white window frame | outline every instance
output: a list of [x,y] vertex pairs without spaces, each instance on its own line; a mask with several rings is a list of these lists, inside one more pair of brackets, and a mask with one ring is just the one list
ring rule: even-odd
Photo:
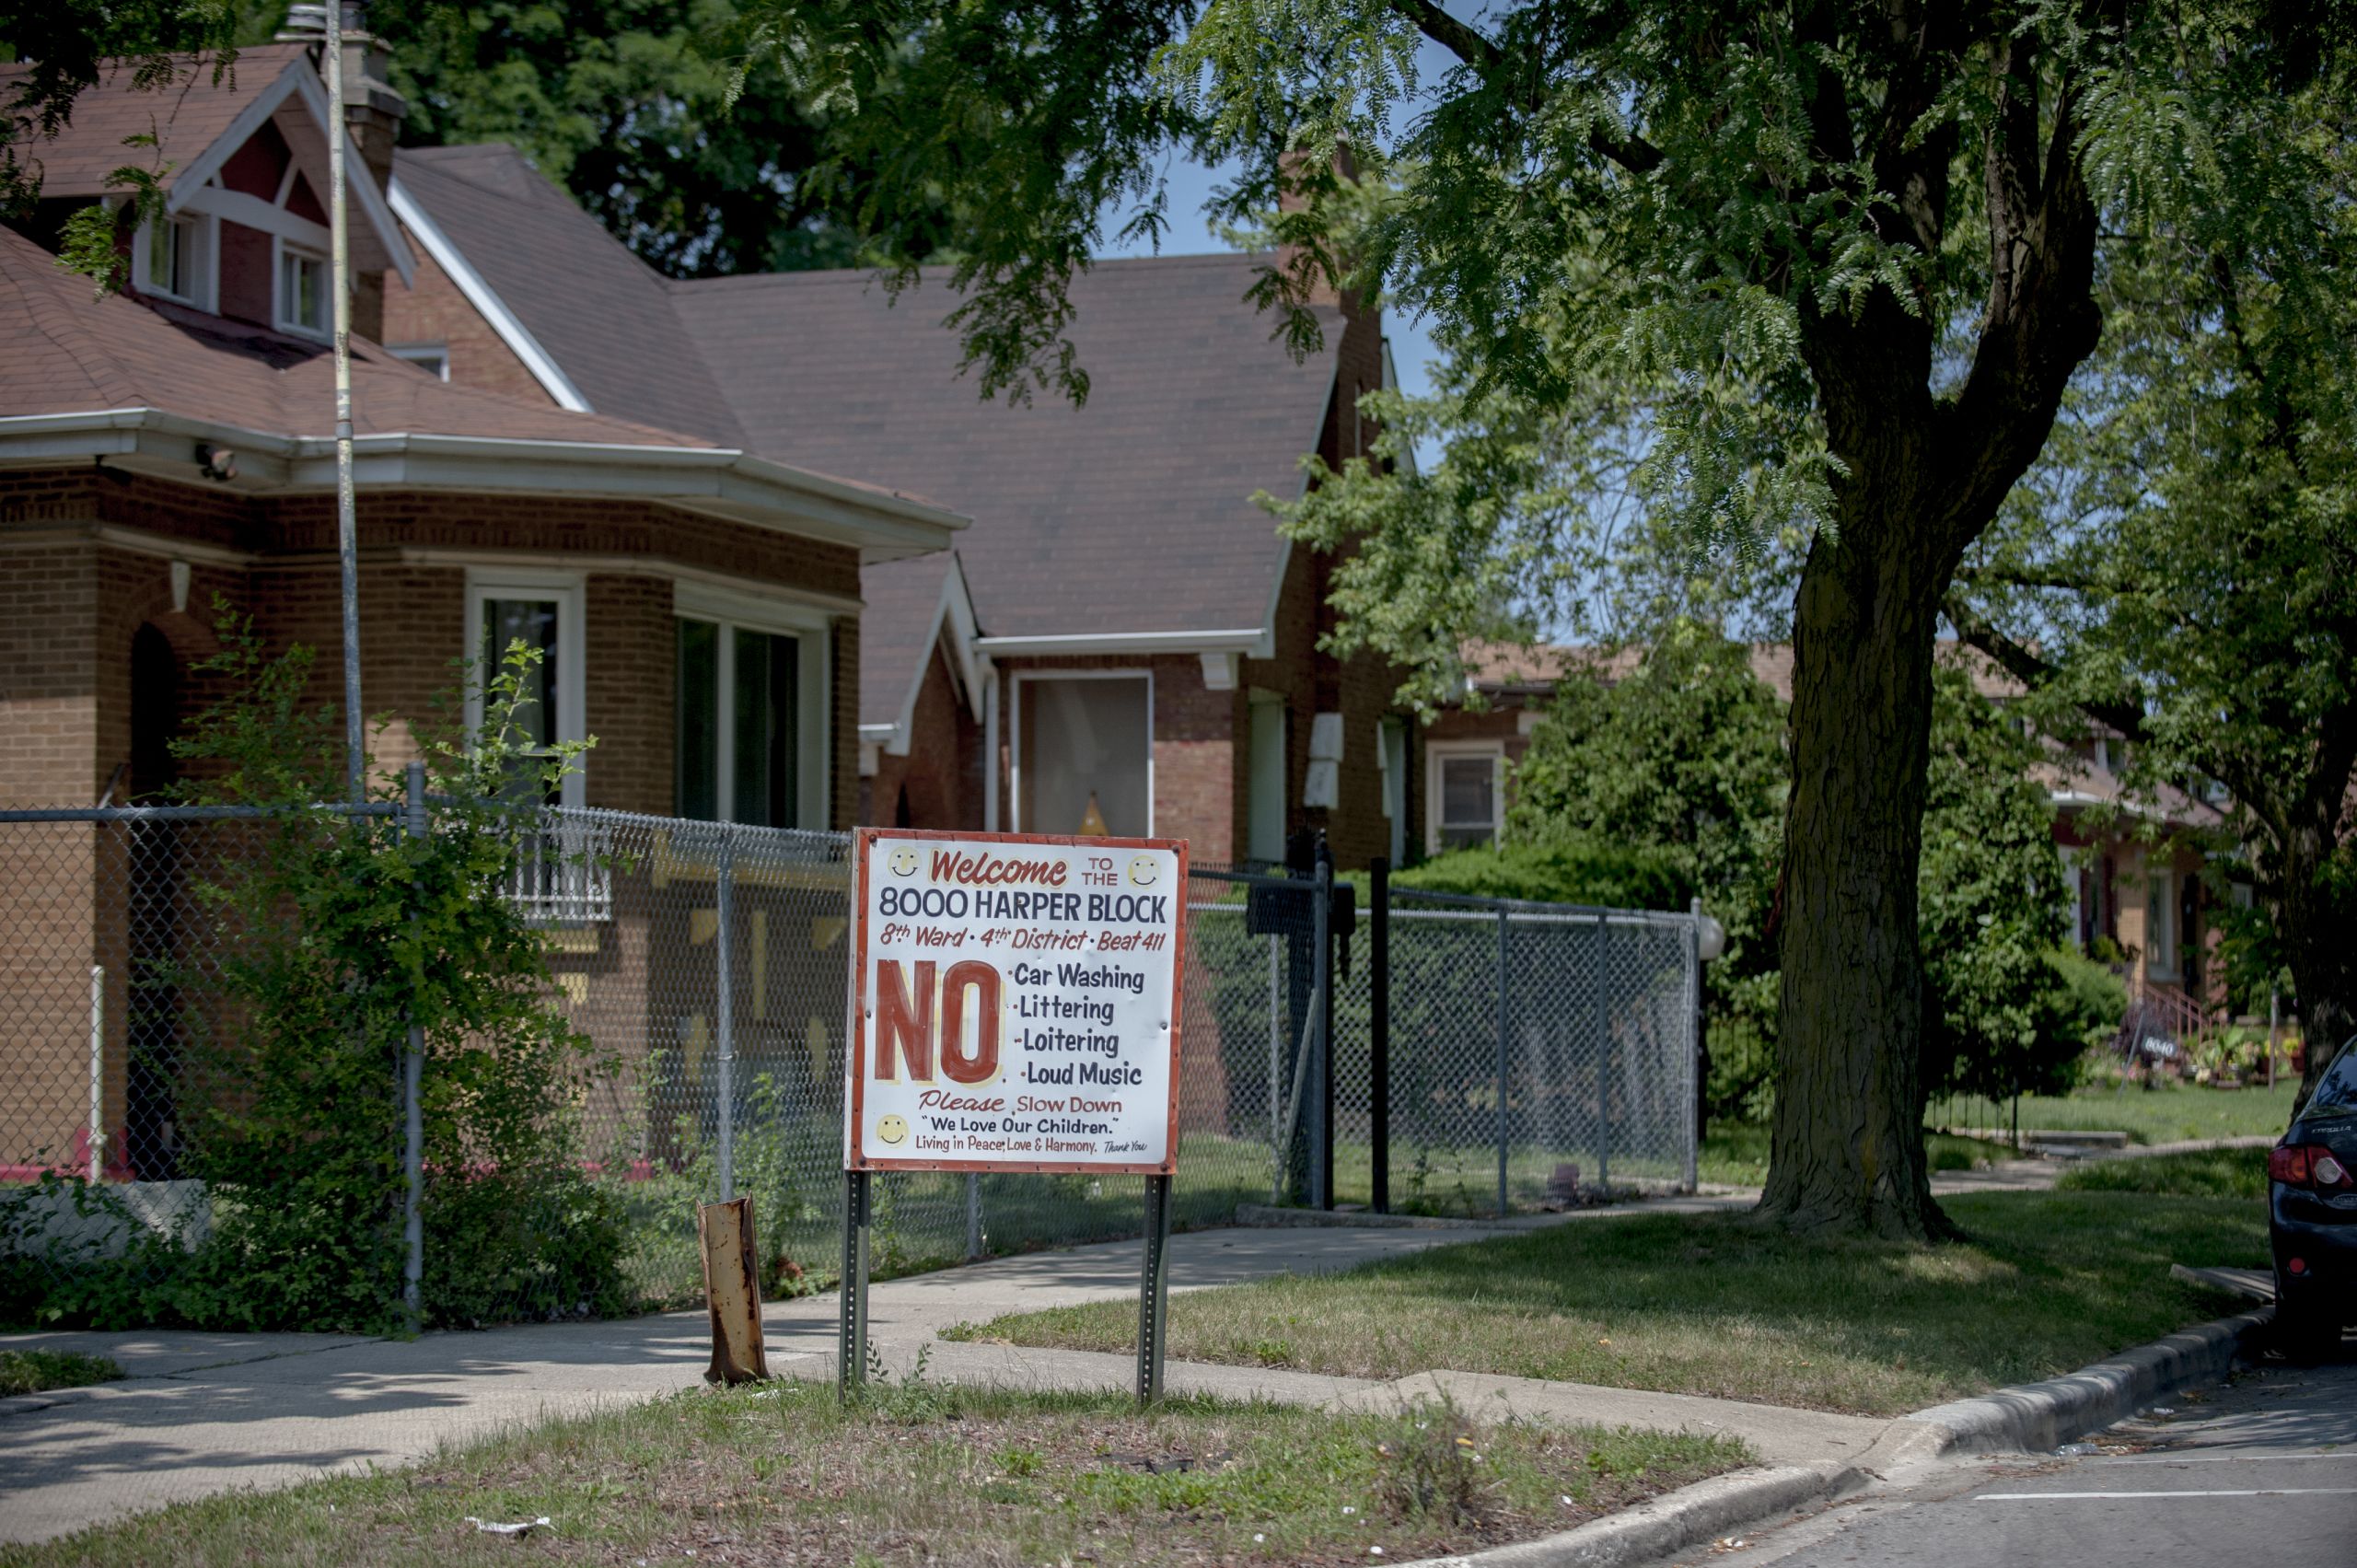
[[1022,718],[1024,708],[1022,687],[1028,682],[1086,679],[1119,679],[1144,680],[1146,690],[1146,798],[1147,820],[1144,837],[1154,836],[1156,815],[1156,738],[1155,683],[1151,667],[1092,669],[1046,669],[1019,671],[1013,673],[1013,717],[1009,762],[1009,779],[1015,832],[1037,831],[1023,821],[1022,759],[1023,755]]
[[1443,834],[1446,796],[1442,785],[1445,761],[1486,756],[1492,763],[1492,815],[1491,845],[1495,846],[1503,842],[1505,808],[1505,757],[1504,741],[1500,739],[1481,740],[1426,741],[1427,803],[1426,854],[1435,855],[1444,852]]
[[[832,770],[831,636],[834,617],[816,608],[681,581],[674,585],[673,618],[713,624],[720,630],[716,651],[719,715],[716,738],[715,808],[719,820],[735,821],[734,774],[736,739],[734,719],[735,638],[726,633],[737,630],[796,639],[800,645],[797,660],[796,821],[784,825],[811,831],[830,827]],[[679,715],[675,706],[672,717],[673,745],[678,745]]]
[[[271,252],[272,311],[273,328],[288,335],[324,342],[331,339],[334,316],[332,292],[335,285],[332,267],[328,257],[300,244],[292,243],[281,236],[273,235]],[[322,296],[327,305],[327,322],[316,327],[289,319],[288,302],[284,296],[285,257],[290,253],[319,263],[324,278]]]
[[[2173,867],[2147,864],[2145,877],[2144,968],[2146,980],[2175,982],[2182,978],[2179,946],[2177,875]],[[2159,930],[2155,930],[2156,914]]]
[[[555,652],[560,675],[553,738],[560,741],[579,741],[586,736],[585,589],[583,574],[552,570],[505,568],[467,573],[465,658],[477,661],[482,655],[486,602],[498,599],[553,600],[560,607]],[[465,718],[470,736],[481,731],[483,683],[497,672],[476,668],[465,686]],[[586,804],[586,778],[580,765],[568,772],[560,785],[559,801],[565,807],[578,807]]]
[[1396,867],[1404,863],[1408,839],[1408,772],[1413,756],[1407,720],[1388,714],[1378,721],[1376,742],[1377,762],[1381,776],[1383,811],[1387,823],[1387,853]]
[[[139,292],[209,312],[214,310],[217,286],[218,218],[198,212],[166,213],[141,225],[134,240],[132,282]],[[153,277],[150,251],[154,229],[157,222],[188,225],[196,237],[190,270],[194,286],[192,293],[177,293]]]
[[433,371],[446,383],[450,380],[449,354],[447,343],[398,343],[385,345],[389,354],[423,369],[428,368],[420,360],[424,356],[430,355],[438,361],[438,371]]

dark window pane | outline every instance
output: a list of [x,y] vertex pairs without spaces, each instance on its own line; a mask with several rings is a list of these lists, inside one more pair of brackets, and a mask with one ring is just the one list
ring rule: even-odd
[[718,660],[719,629],[710,622],[684,620],[678,621],[676,774],[677,813],[691,819],[713,819],[718,817],[720,693]]
[[1444,828],[1490,830],[1494,824],[1494,768],[1492,761],[1486,757],[1444,759],[1441,765],[1443,803],[1442,819]]
[[558,603],[552,601],[512,599],[485,600],[482,678],[486,689],[506,673],[509,648],[517,641],[540,653],[540,659],[520,671],[524,702],[516,714],[512,732],[519,744],[534,749],[548,748],[556,735],[555,710],[563,672],[559,669],[557,656]]
[[798,639],[738,630],[735,632],[733,817],[743,823],[790,827],[798,825],[797,712]]

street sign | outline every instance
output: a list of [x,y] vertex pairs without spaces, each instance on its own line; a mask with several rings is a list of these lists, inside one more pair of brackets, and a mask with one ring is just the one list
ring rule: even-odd
[[845,1126],[845,1169],[1170,1174],[1176,1160],[1180,983],[1186,916],[1187,848],[1184,841],[993,834],[864,829],[857,835]]
[[839,1313],[839,1389],[847,1401],[868,1376],[867,1300],[874,1172],[901,1170],[1132,1173],[1146,1177],[1136,1391],[1143,1406],[1162,1396],[1179,1064],[1179,1005],[1189,861],[1185,841],[859,829],[856,836],[845,1106],[843,1228]]

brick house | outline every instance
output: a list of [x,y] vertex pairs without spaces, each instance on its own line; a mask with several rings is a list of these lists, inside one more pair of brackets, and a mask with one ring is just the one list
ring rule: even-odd
[[[2156,1023],[2199,1034],[2202,1016],[2226,1007],[2224,983],[2212,957],[2220,936],[2212,895],[2200,877],[2205,857],[2187,839],[2216,830],[2223,818],[2215,804],[2165,788],[2151,798],[2128,791],[2113,768],[2118,738],[2096,738],[2057,747],[2033,775],[2054,808],[2052,834],[2062,865],[2067,939],[2090,953],[2116,945],[2131,995],[2153,1002]],[[1426,734],[1426,853],[1496,842],[1504,835],[1515,774],[1558,682],[1573,668],[1599,666],[1596,651],[1571,645],[1479,644],[1466,647],[1467,686],[1481,702],[1451,705],[1434,717]],[[1789,644],[1757,644],[1751,648],[1751,674],[1789,705],[1793,689],[1793,654]],[[1967,654],[1981,693],[2002,703],[2021,689],[1977,656]],[[1632,668],[1643,651],[1629,647],[1600,662],[1600,675],[1608,683]],[[1944,644],[1941,657],[1958,656],[1956,644]]]
[[508,146],[403,149],[395,156],[389,202],[419,259],[412,285],[386,286],[385,340],[449,381],[744,444],[819,470],[863,472],[861,454],[888,450],[888,478],[974,519],[951,553],[865,564],[858,708],[860,820],[884,824],[1065,832],[1089,828],[1189,838],[1198,863],[1280,859],[1294,830],[1323,828],[1346,865],[1418,843],[1421,744],[1383,664],[1320,653],[1330,562],[1287,547],[1254,494],[1299,494],[1304,451],[1340,463],[1371,439],[1355,401],[1387,378],[1379,318],[1335,301],[1322,306],[1325,348],[1296,364],[1244,296],[1260,261],[1241,254],[1103,262],[1074,280],[1072,336],[1091,384],[1084,407],[1046,393],[1021,406],[981,400],[943,318],[956,303],[933,278],[894,302],[867,273],[823,272],[674,282],[654,273]]
[[[66,133],[34,146],[46,176],[41,207],[0,243],[0,805],[75,806],[145,797],[173,776],[168,741],[197,701],[190,668],[213,650],[215,598],[250,616],[270,645],[310,645],[321,701],[339,696],[341,648],[325,214],[328,110],[315,46],[281,43],[240,52],[234,75],[159,95],[134,92],[121,75],[82,95]],[[353,46],[356,98],[347,146],[354,283],[353,373],[364,702],[393,720],[373,761],[397,767],[415,752],[411,725],[458,679],[457,662],[523,636],[545,653],[542,738],[598,738],[563,803],[810,828],[849,827],[858,812],[861,571],[907,555],[942,555],[966,519],[906,494],[798,467],[725,426],[593,412],[488,371],[469,383],[385,345],[389,302],[430,296],[441,274],[406,237],[388,197],[401,101],[373,77],[366,41]],[[0,955],[13,994],[0,1012],[0,1166],[55,1154],[71,1141],[87,964],[107,964],[115,1053],[125,1007],[118,888],[91,829],[79,835],[16,836],[0,883],[46,918],[6,923]],[[132,237],[129,288],[103,298],[53,260],[64,215],[102,195],[126,134],[158,130],[166,213]],[[131,1074],[109,1067],[109,1124],[141,1121]],[[853,472],[882,474],[890,445],[879,432]],[[617,926],[604,966],[633,945]]]

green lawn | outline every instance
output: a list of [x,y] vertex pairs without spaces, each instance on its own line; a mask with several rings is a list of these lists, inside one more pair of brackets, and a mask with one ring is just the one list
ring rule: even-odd
[[[1288,1278],[1175,1297],[1169,1353],[1174,1358],[1287,1366],[1387,1379],[1436,1367],[1702,1394],[1873,1414],[1896,1414],[1991,1388],[2059,1374],[2224,1310],[2225,1303],[2170,1279],[2172,1262],[2264,1265],[2264,1209],[2246,1200],[2076,1191],[1975,1194],[1945,1202],[1970,1239],[1940,1247],[1861,1240],[1794,1240],[1742,1216],[1643,1214],[1586,1219],[1519,1237],[1435,1249],[1334,1275]],[[1127,1350],[1136,1329],[1134,1305],[1107,1304],[1006,1318],[962,1330],[963,1337],[1099,1350]]]
[[[1183,1399],[1142,1417],[1128,1399],[922,1385],[886,1388],[868,1406],[845,1412],[830,1385],[784,1384],[726,1393],[697,1392],[579,1420],[548,1423],[403,1470],[330,1479],[269,1493],[238,1493],[172,1508],[40,1547],[0,1548],[7,1568],[121,1563],[511,1564],[519,1561],[637,1565],[724,1562],[980,1565],[1355,1563],[1402,1560],[1543,1535],[1751,1460],[1742,1445],[1721,1438],[1600,1429],[1476,1428],[1434,1407],[1394,1414],[1338,1416],[1306,1409]],[[521,1542],[478,1532],[468,1516],[493,1521],[550,1519],[550,1527]]]
[[[2025,1097],[2019,1101],[2020,1127],[2025,1131],[2122,1130],[2138,1144],[2281,1133],[2288,1124],[2298,1079],[2285,1074],[2272,1089],[2258,1087],[2223,1089],[2173,1084],[2149,1090],[2135,1085],[2084,1087],[2062,1097]],[[2012,1102],[1961,1098],[1933,1101],[1926,1119],[1933,1125],[1996,1129],[2011,1127]]]
[[[1770,1161],[1771,1129],[1764,1123],[1715,1121],[1709,1125],[1698,1160],[1698,1179],[1704,1183],[1755,1187],[1764,1184]],[[1939,1133],[1927,1134],[1926,1150],[1932,1170],[1967,1170],[2016,1156],[2006,1144]]]
[[119,1379],[124,1376],[122,1367],[110,1359],[73,1353],[38,1351],[0,1351],[0,1398],[85,1386]]
[[2257,1148],[2205,1151],[2089,1161],[2064,1172],[2057,1181],[2057,1190],[2072,1191],[2108,1191],[2263,1201],[2268,1197],[2267,1150]]

